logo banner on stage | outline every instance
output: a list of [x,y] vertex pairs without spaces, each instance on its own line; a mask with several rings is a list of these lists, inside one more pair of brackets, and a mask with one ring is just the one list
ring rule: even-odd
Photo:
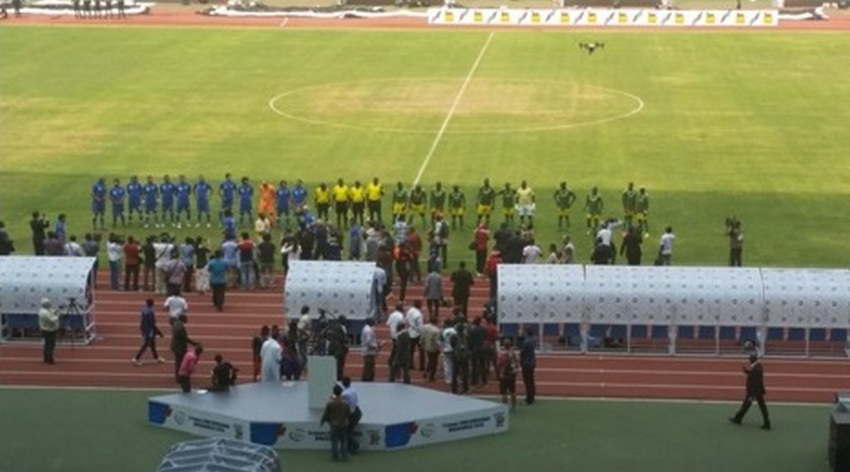
[[517,26],[559,26],[563,27],[576,26],[617,27],[645,26],[655,27],[773,27],[778,25],[778,10],[675,10],[580,8],[529,9],[493,8],[429,8],[428,13],[429,24],[448,25],[494,25]]

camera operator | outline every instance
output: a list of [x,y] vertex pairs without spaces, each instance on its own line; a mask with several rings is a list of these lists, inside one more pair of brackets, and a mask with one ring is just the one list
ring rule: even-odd
[[729,265],[732,267],[742,267],[742,256],[744,235],[741,226],[741,222],[735,217],[727,218],[725,222],[726,228],[726,235],[729,239],[729,246],[730,250],[729,255]]
[[45,218],[43,214],[38,211],[34,211],[32,214],[32,218],[30,221],[30,225],[32,232],[32,236],[34,251],[35,255],[39,256],[41,255],[45,255],[44,242],[46,238],[46,229],[49,228],[49,221]]
[[43,349],[43,361],[48,364],[55,364],[54,354],[58,329],[59,329],[59,315],[58,311],[52,308],[52,301],[48,298],[41,299],[41,307],[38,313],[39,327],[44,340]]

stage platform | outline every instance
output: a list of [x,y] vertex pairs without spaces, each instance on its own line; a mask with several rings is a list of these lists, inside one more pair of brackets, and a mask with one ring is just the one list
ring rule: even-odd
[[[240,385],[225,393],[197,391],[151,397],[148,401],[149,423],[202,436],[232,438],[285,449],[329,449],[328,425],[319,426],[323,410],[308,408],[308,385],[306,381],[299,382],[259,383]],[[354,383],[364,416],[356,430],[362,450],[388,451],[507,432],[509,425],[508,407],[503,404],[471,397],[454,395],[399,383]]]

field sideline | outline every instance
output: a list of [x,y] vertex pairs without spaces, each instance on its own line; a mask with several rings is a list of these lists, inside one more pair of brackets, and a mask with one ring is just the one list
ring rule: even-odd
[[[527,179],[539,196],[537,234],[541,246],[558,240],[551,195],[559,180],[567,180],[582,200],[591,186],[600,186],[610,216],[620,216],[618,196],[629,180],[649,189],[653,230],[645,251],[652,254],[661,227],[671,223],[678,237],[676,263],[722,265],[727,255],[722,220],[732,214],[744,220],[746,265],[846,267],[850,262],[841,237],[846,231],[850,171],[844,146],[850,89],[845,80],[850,58],[841,32],[651,32],[497,31],[470,75],[489,31],[165,29],[3,27],[2,49],[7,65],[0,73],[0,111],[4,122],[0,135],[0,212],[21,252],[29,252],[27,220],[32,209],[68,214],[72,233],[88,231],[89,186],[99,176],[187,174],[190,179],[203,172],[214,183],[225,172],[270,180],[303,178],[310,186],[338,178],[412,183],[427,155],[421,183],[461,184],[470,202],[482,178],[489,177],[495,186]],[[580,208],[572,214],[580,260],[587,261],[591,242],[584,237]],[[590,36],[607,42],[606,49],[589,58],[574,46]],[[282,117],[267,105],[275,97],[295,91],[284,104],[297,119]],[[629,117],[606,121],[635,107],[623,94],[637,97],[644,107]],[[456,235],[453,258],[470,256],[465,251],[467,236]]]

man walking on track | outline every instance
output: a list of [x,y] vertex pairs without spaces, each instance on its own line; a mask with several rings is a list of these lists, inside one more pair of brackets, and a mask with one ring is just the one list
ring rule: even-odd
[[766,391],[763,378],[763,367],[757,354],[751,354],[749,360],[749,364],[743,367],[743,371],[747,375],[746,386],[746,396],[739,410],[734,416],[729,418],[729,421],[739,426],[747,413],[754,399],[757,402],[762,415],[763,423],[760,429],[767,430],[771,430],[771,425],[768,412],[764,398]]

